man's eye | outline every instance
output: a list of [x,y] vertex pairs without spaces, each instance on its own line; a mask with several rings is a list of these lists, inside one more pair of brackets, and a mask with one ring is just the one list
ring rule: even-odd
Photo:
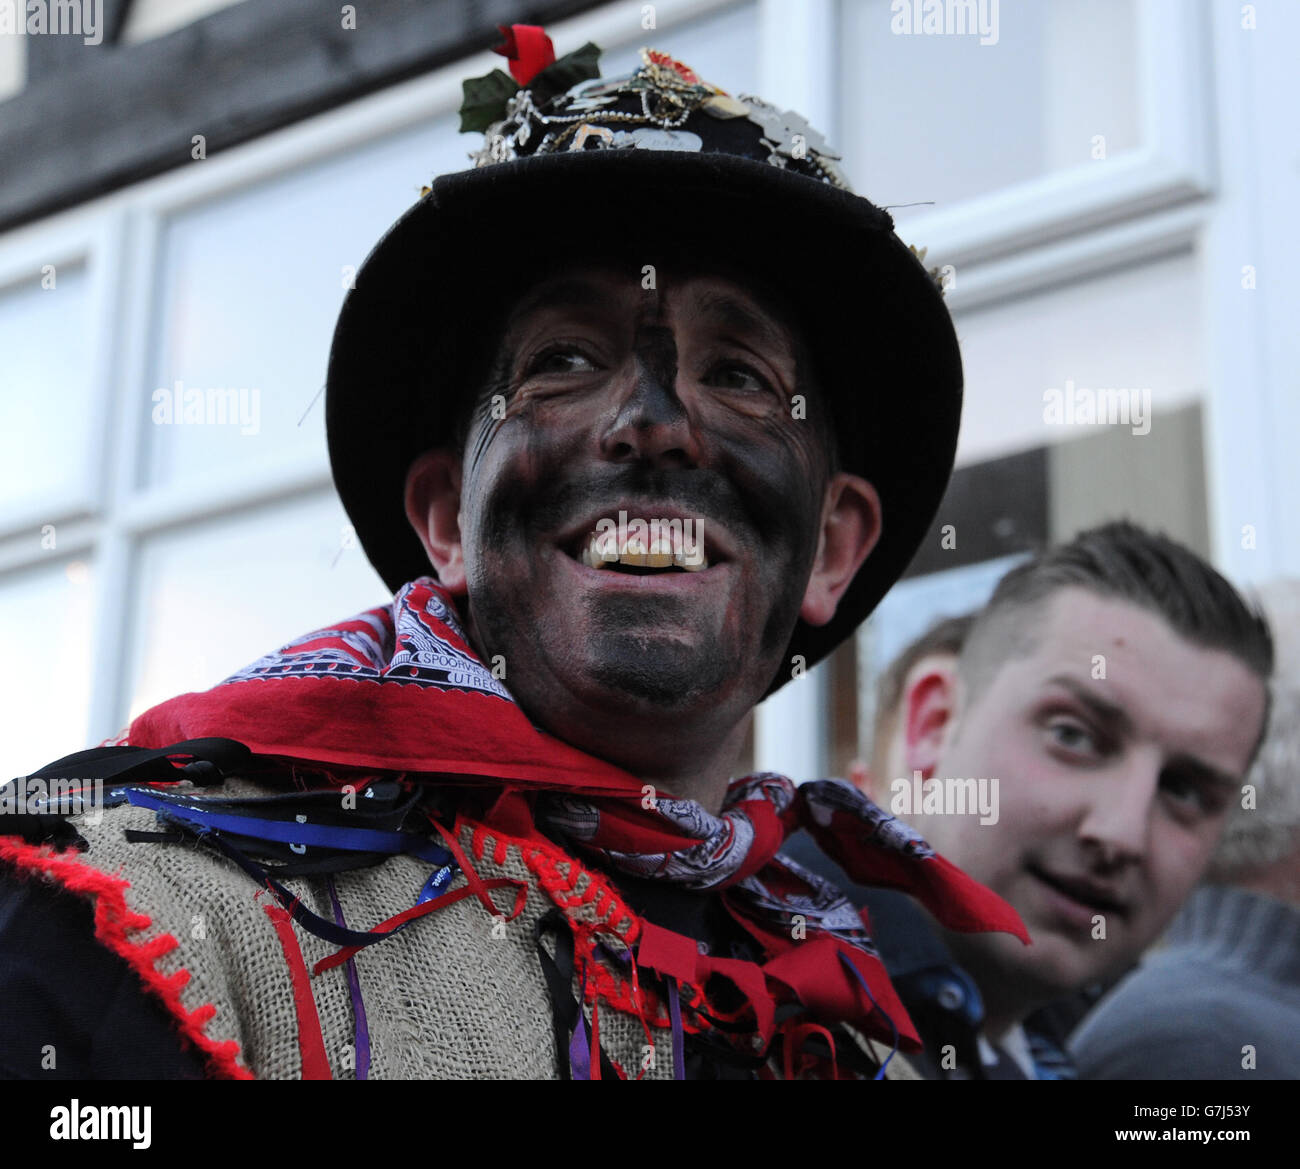
[[573,346],[562,346],[545,350],[530,362],[526,372],[527,376],[552,373],[570,373],[589,372],[596,368],[595,363],[581,350]]
[[1200,814],[1212,814],[1218,811],[1221,806],[1221,801],[1201,784],[1191,779],[1176,775],[1164,775],[1161,779],[1161,788],[1170,801],[1180,810]]
[[1048,724],[1048,734],[1053,744],[1072,754],[1085,754],[1096,755],[1101,752],[1095,737],[1087,728],[1076,722],[1069,720],[1057,719]]
[[749,367],[741,363],[729,361],[713,366],[704,380],[708,383],[722,388],[746,392],[757,392],[766,389],[767,381]]

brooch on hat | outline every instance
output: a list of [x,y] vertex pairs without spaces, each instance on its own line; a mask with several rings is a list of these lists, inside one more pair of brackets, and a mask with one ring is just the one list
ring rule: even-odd
[[697,118],[690,130],[685,123],[698,112],[719,120],[744,119],[758,127],[766,162],[849,190],[849,184],[837,165],[839,158],[803,117],[747,95],[734,96],[702,79],[688,65],[657,49],[641,48],[641,65],[627,77],[601,78],[598,64],[600,49],[591,43],[557,60],[550,38],[538,26],[498,26],[506,40],[493,50],[508,58],[510,74],[500,70],[464,82],[460,130],[484,132],[485,144],[469,156],[477,168],[531,155],[599,149],[638,149],[701,152],[708,135]]

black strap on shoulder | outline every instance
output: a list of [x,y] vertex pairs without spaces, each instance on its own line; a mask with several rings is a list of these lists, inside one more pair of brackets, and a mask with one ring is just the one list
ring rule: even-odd
[[[111,782],[188,781],[201,785],[219,782],[224,775],[243,766],[252,757],[249,748],[234,739],[204,738],[183,741],[164,748],[102,747],[80,751],[61,758],[11,782],[15,787],[7,792],[0,786],[0,801],[12,800],[18,806],[0,819],[0,835],[18,835],[31,844],[51,844],[60,849],[88,850],[88,842],[65,817],[84,810],[84,788],[62,791],[48,787],[52,780],[67,785]],[[45,792],[37,794],[32,791],[31,780],[40,780]],[[182,757],[190,762],[172,764],[172,756]]]
[[[185,740],[162,748],[143,748],[122,746],[93,748],[70,754],[40,768],[25,778],[113,781],[117,783],[172,781],[186,780],[198,784],[215,783],[249,763],[252,753],[246,745],[233,739],[211,737]],[[190,761],[183,764],[173,764],[170,759],[175,756],[187,757]]]

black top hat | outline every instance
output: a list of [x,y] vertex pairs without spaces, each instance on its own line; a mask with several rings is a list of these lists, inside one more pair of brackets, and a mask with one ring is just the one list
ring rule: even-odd
[[367,557],[391,589],[433,569],[406,520],[403,501],[407,468],[424,451],[454,442],[467,399],[483,385],[506,312],[533,281],[561,266],[617,253],[647,264],[664,255],[721,263],[781,292],[797,314],[833,418],[840,466],[871,481],[883,501],[883,534],[824,628],[797,623],[784,664],[768,692],[789,680],[794,654],[810,667],[848,637],[907,568],[936,512],[953,467],[960,416],[963,377],[957,340],[937,279],[895,234],[889,214],[850,191],[823,139],[800,117],[744,94],[733,98],[665,55],[642,49],[642,68],[622,79],[589,78],[557,90],[589,46],[545,70],[521,89],[501,72],[467,86],[466,124],[491,125],[473,168],[440,177],[380,240],[359,271],[336,326],[327,379],[327,432],[334,481]]

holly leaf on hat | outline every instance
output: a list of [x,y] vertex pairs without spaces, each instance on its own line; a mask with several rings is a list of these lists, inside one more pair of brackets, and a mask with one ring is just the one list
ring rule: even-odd
[[559,94],[584,81],[600,77],[599,58],[602,50],[595,44],[589,41],[580,48],[558,59],[537,74],[527,87],[530,91],[536,104],[540,106]]
[[467,79],[462,83],[463,101],[460,110],[460,132],[483,132],[506,116],[507,104],[520,89],[528,88],[536,105],[540,106],[559,94],[584,81],[600,77],[599,63],[600,48],[592,42],[554,61],[522,85],[498,68],[483,77]]
[[507,104],[520,87],[508,74],[498,68],[483,77],[467,79],[462,83],[463,101],[459,111],[461,119],[460,132],[485,131],[494,123],[504,117]]

